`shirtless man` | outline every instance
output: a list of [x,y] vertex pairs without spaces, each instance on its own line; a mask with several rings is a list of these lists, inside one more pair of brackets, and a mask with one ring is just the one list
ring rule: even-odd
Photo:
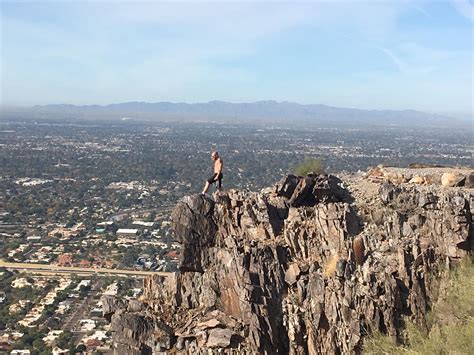
[[223,167],[223,163],[222,160],[217,151],[213,151],[211,155],[211,159],[214,160],[214,172],[213,176],[208,179],[207,180],[205,184],[204,188],[202,192],[203,196],[206,193],[212,183],[216,182],[218,183],[218,188],[220,191],[221,187],[221,181],[223,176],[222,171]]

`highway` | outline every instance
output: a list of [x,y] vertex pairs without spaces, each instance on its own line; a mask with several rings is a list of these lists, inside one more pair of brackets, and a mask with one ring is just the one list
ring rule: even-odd
[[22,271],[33,273],[46,274],[68,274],[87,275],[106,276],[111,275],[134,276],[142,277],[156,275],[166,277],[171,273],[165,272],[144,271],[138,270],[110,269],[104,268],[84,268],[68,266],[63,266],[44,264],[18,263],[6,262],[0,259],[0,268],[6,268],[6,269]]

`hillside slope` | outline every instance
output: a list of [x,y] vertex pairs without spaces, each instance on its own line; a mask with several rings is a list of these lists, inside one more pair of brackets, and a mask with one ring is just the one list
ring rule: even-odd
[[[332,175],[311,175],[305,178],[289,175],[273,187],[258,193],[230,190],[215,195],[215,201],[200,195],[188,196],[179,201],[172,214],[175,238],[184,245],[179,272],[168,278],[152,277],[145,280],[143,300],[127,304],[111,298],[103,298],[104,308],[111,320],[116,354],[157,353],[161,351],[205,354],[221,352],[231,353],[304,354],[361,352],[365,337],[372,332],[381,332],[396,340],[402,340],[402,331],[407,318],[423,330],[429,327],[427,316],[440,291],[439,286],[442,275],[473,248],[472,223],[473,189],[468,187],[447,187],[434,183],[414,184],[409,172],[396,184],[392,183],[393,174],[372,173],[367,176],[346,176],[343,181]],[[472,170],[465,173],[472,178]]]

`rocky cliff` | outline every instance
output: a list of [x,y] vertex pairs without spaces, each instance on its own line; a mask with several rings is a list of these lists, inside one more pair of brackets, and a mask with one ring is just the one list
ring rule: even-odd
[[468,187],[449,187],[434,183],[422,185],[410,182],[414,177],[405,177],[395,184],[372,172],[367,175],[349,175],[341,179],[330,175],[288,176],[274,186],[257,193],[231,190],[215,194],[214,201],[201,195],[188,196],[179,201],[172,214],[174,236],[183,246],[179,272],[165,278],[156,276],[145,279],[143,300],[127,303],[110,298],[104,298],[104,309],[111,320],[117,354],[166,353],[205,353],[328,354],[360,352],[365,334],[378,330],[398,339],[405,319],[409,319],[426,328],[426,315],[437,296],[439,280],[444,271],[473,248],[472,222],[473,190]]

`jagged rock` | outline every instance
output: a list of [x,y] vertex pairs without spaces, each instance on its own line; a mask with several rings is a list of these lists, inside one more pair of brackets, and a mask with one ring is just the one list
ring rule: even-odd
[[[403,175],[405,174],[390,173],[386,175],[383,175],[387,178],[386,179],[393,184],[398,185],[403,183],[409,181],[413,180],[413,177],[410,176],[410,177]],[[423,183],[427,181],[424,179],[418,183]]]
[[311,206],[315,205],[318,202],[334,202],[347,201],[350,197],[347,193],[347,191],[341,187],[342,181],[334,175],[326,175],[310,174],[305,177],[297,177],[293,175],[288,176],[278,184],[275,190],[279,195],[288,199],[288,205],[292,207]]
[[[383,178],[376,181],[348,176],[348,190],[338,178],[325,175],[288,176],[275,186],[260,193],[228,191],[216,195],[215,201],[197,195],[180,199],[172,214],[172,226],[175,238],[183,244],[183,256],[180,262],[180,271],[166,278],[154,276],[144,280],[143,309],[132,303],[127,306],[110,306],[116,354],[153,351],[184,351],[188,353],[308,354],[359,353],[366,334],[376,330],[401,339],[403,316],[422,326],[427,326],[426,313],[438,293],[436,280],[446,267],[446,259],[453,263],[473,248],[471,207],[474,197],[470,191],[462,188],[384,182],[384,168],[380,168],[372,173]],[[155,336],[158,329],[162,337]]]
[[301,178],[292,195],[289,201],[289,205],[293,207],[298,207],[304,205],[313,205],[316,201],[315,197],[312,193],[314,187],[316,182],[313,178],[308,176],[309,177]]
[[370,179],[375,179],[375,180],[384,178],[385,173],[383,168],[384,167],[380,165],[376,167],[371,169],[367,172],[367,177]]
[[212,218],[208,218],[212,215],[214,207],[214,202],[202,195],[186,196],[178,202],[177,208],[174,209],[171,217],[174,222],[174,227],[176,240],[180,242],[185,246],[181,254],[180,267],[181,271],[195,271],[202,272],[206,265],[207,261],[207,247],[212,246],[217,228]]
[[210,319],[210,320],[203,322],[198,323],[196,327],[198,329],[203,329],[214,328],[219,325],[222,324],[216,319]]
[[363,238],[362,236],[358,236],[353,240],[352,247],[355,261],[357,265],[361,265],[364,263],[365,257],[365,248]]
[[333,175],[317,175],[313,177],[315,179],[315,183],[313,191],[313,195],[318,203],[323,202],[352,202],[352,198],[346,189],[342,188],[342,181],[337,177]]
[[299,183],[299,182],[301,178],[295,175],[290,174],[285,177],[281,182],[276,185],[275,190],[278,195],[283,196],[289,199],[293,194],[294,191]]
[[158,319],[138,314],[117,312],[112,317],[112,325],[111,330],[114,334],[115,345],[116,353],[123,354],[150,354],[169,349],[174,338],[172,330],[169,326],[159,321]]
[[231,330],[227,329],[215,328],[216,329],[211,329],[209,332],[209,337],[208,335],[206,346],[210,348],[216,348],[214,347],[224,348],[228,347],[231,343],[231,339],[234,332]]
[[336,276],[340,277],[344,277],[346,268],[346,261],[343,259],[338,259],[336,263],[335,272]]
[[128,303],[127,307],[127,311],[130,312],[139,312],[143,310],[144,308],[144,303],[138,300],[130,300]]
[[114,296],[102,296],[101,299],[104,318],[106,318],[109,322],[111,319],[112,315],[116,312],[121,309],[125,309],[127,305],[125,301]]
[[471,172],[466,176],[465,187],[468,188],[474,188],[474,172]]
[[184,346],[185,338],[181,337],[178,337],[178,338],[177,342],[175,346],[178,351],[183,350]]

